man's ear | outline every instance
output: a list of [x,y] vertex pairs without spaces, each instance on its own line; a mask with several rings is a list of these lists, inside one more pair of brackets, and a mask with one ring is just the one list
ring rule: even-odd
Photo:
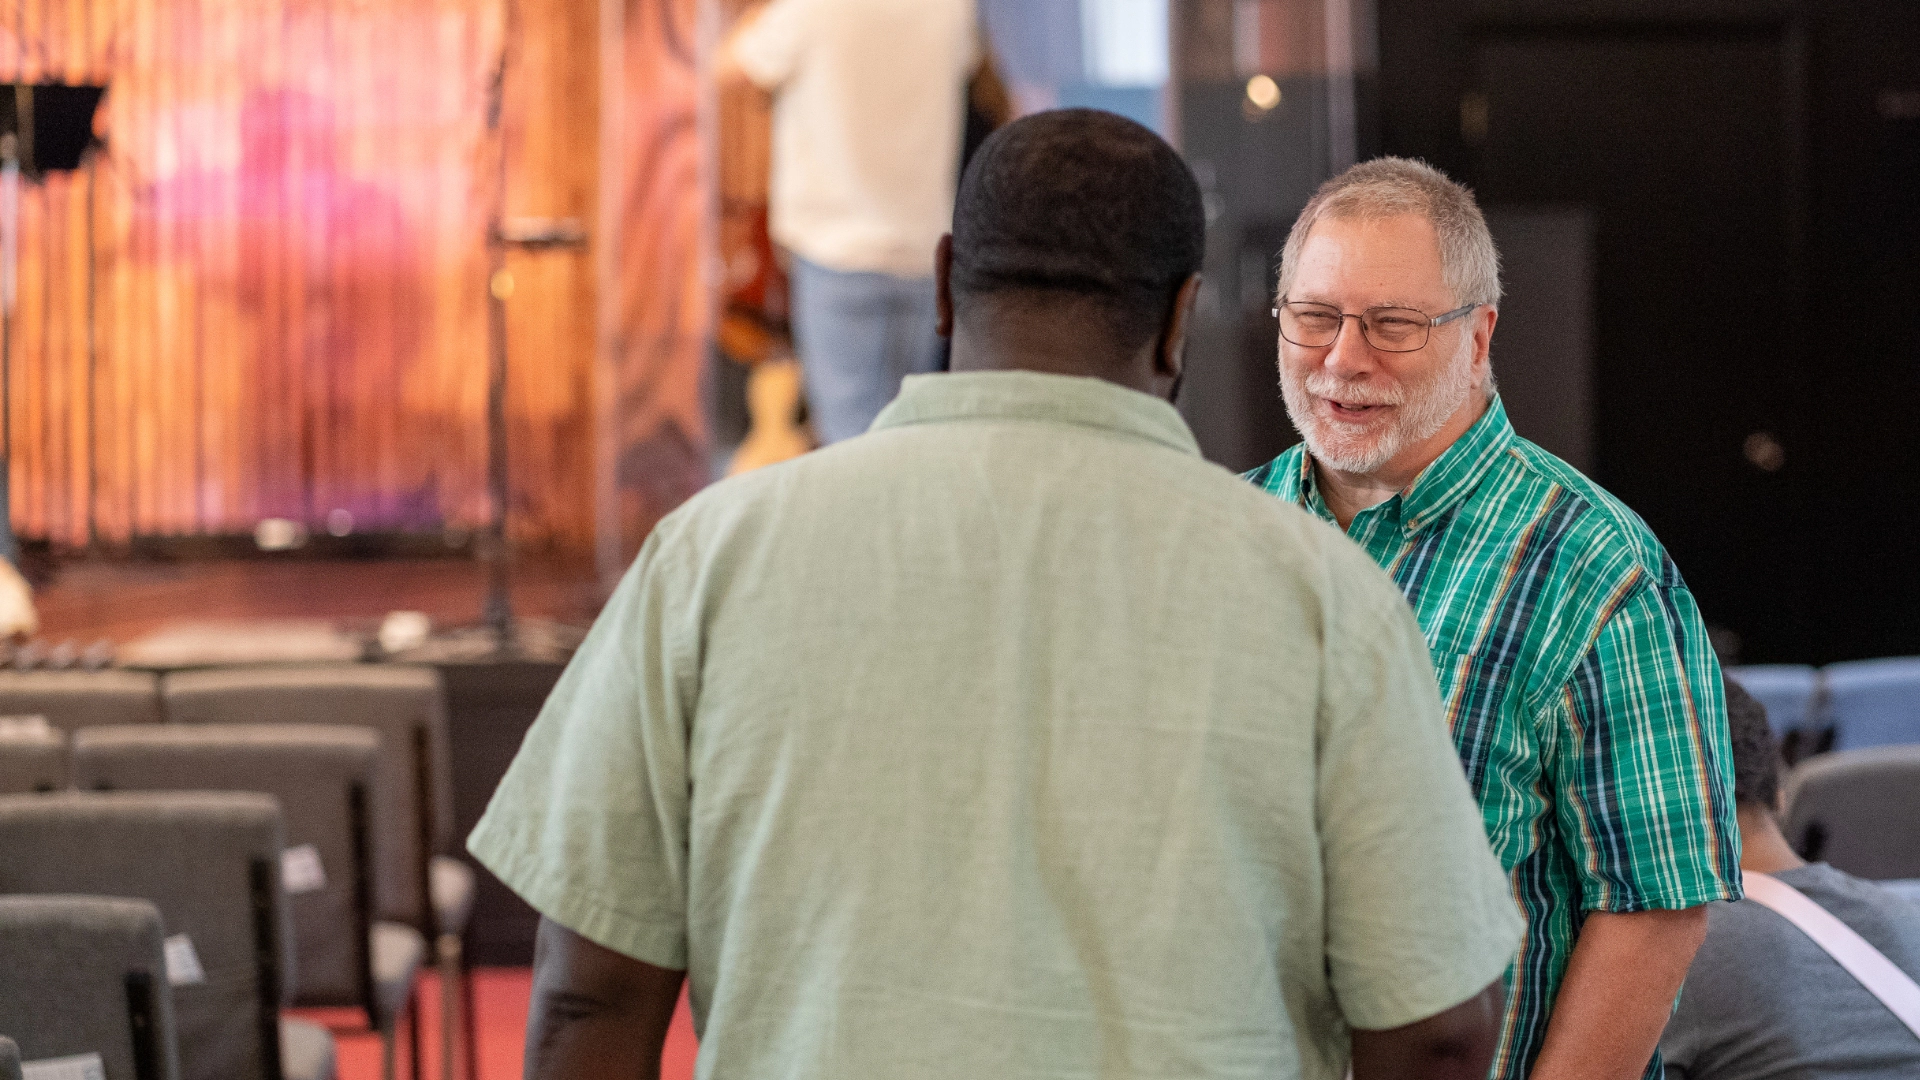
[[1159,377],[1178,380],[1183,373],[1185,360],[1186,340],[1202,283],[1202,275],[1196,273],[1188,277],[1175,296],[1169,319],[1156,347],[1154,359],[1154,374]]
[[1490,306],[1483,306],[1471,315],[1475,367],[1483,369],[1489,362],[1490,344],[1498,318],[1498,310]]
[[936,333],[943,338],[951,338],[954,324],[954,315],[951,288],[951,275],[953,260],[953,236],[949,233],[942,236],[936,247],[934,268],[935,272],[937,313]]

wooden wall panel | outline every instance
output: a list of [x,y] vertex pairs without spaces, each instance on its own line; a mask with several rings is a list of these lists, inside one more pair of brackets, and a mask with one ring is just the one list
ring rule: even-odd
[[[17,531],[71,545],[149,535],[246,532],[268,515],[322,524],[331,510],[346,509],[359,529],[473,528],[485,520],[486,240],[503,137],[509,161],[504,203],[508,215],[593,218],[596,151],[596,0],[517,0],[500,129],[487,116],[509,13],[498,0],[0,0],[0,79],[112,82],[98,125],[110,147],[89,172],[53,177],[26,190],[12,384],[14,519]],[[523,542],[585,547],[593,537],[593,272],[584,250],[511,253],[518,288],[509,304],[514,535]],[[664,411],[698,457],[697,360],[690,375],[669,364],[641,383],[673,382],[684,401]],[[96,315],[91,362],[86,311],[90,230]]]

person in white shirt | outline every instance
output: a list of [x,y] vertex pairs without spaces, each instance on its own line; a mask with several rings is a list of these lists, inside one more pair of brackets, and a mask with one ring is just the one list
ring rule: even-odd
[[974,0],[773,0],[744,18],[721,52],[721,78],[744,78],[774,94],[770,233],[789,255],[794,333],[814,429],[823,445],[861,434],[897,392],[904,376],[933,370],[939,361],[932,252],[950,226],[962,142],[966,89],[983,56]]

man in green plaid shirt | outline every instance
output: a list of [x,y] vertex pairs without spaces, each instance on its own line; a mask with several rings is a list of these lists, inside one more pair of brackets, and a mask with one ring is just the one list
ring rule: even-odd
[[1655,1048],[1706,924],[1704,904],[1741,896],[1730,756],[1719,670],[1696,606],[1678,571],[1640,517],[1571,467],[1515,434],[1498,398],[1488,358],[1500,294],[1498,255],[1471,193],[1424,164],[1389,157],[1361,164],[1324,185],[1295,223],[1282,258],[1278,306],[1282,392],[1291,418],[1306,440],[1247,478],[1343,528],[1395,577],[1416,612],[1434,660],[1455,743],[1529,929],[1511,977],[1504,1032],[1492,1076],[1541,1080],[1658,1080],[1663,1069]]

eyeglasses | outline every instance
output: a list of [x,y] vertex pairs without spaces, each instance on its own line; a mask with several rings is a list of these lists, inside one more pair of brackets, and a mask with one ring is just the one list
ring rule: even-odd
[[1413,352],[1425,347],[1432,328],[1459,319],[1481,305],[1470,304],[1431,318],[1417,309],[1398,307],[1375,307],[1358,314],[1344,313],[1329,305],[1306,302],[1284,302],[1272,311],[1279,322],[1281,335],[1289,342],[1302,347],[1319,348],[1332,346],[1349,318],[1358,320],[1364,339],[1377,350],[1391,352]]

